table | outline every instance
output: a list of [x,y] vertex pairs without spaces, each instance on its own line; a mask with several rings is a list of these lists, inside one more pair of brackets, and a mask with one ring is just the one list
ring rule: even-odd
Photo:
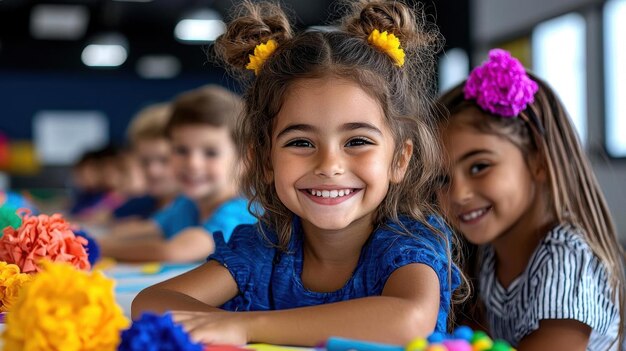
[[164,263],[133,264],[116,263],[102,269],[105,275],[115,280],[115,294],[117,302],[122,308],[126,316],[130,317],[131,305],[132,301],[139,292],[145,288],[179,275],[188,271],[200,265],[202,263],[186,264]]

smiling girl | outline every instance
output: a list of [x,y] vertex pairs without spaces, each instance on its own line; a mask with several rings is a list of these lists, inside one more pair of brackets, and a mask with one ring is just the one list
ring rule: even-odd
[[313,345],[333,335],[405,344],[412,338],[446,330],[454,290],[460,285],[460,275],[451,254],[451,233],[433,207],[435,184],[442,166],[437,143],[429,123],[433,99],[429,93],[437,34],[426,30],[408,7],[397,1],[359,1],[345,18],[342,29],[330,32],[308,31],[294,35],[281,9],[272,4],[247,4],[216,44],[219,54],[235,69],[248,70],[251,85],[246,94],[246,113],[241,126],[242,152],[245,158],[244,191],[265,209],[258,226],[239,226],[227,244],[216,234],[216,253],[200,268],[145,290],[133,302],[133,317],[147,310],[178,310],[173,317],[186,328],[194,339],[207,343],[241,344],[254,341],[278,344]]

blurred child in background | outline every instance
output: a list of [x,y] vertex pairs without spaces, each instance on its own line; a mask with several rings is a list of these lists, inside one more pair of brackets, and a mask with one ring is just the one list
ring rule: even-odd
[[171,115],[171,106],[167,104],[156,104],[147,107],[140,111],[132,121],[128,129],[128,138],[132,151],[132,155],[140,167],[141,177],[145,184],[145,193],[131,198],[113,212],[114,219],[147,219],[168,205],[177,195],[177,186],[171,165],[171,147],[166,135],[165,129]]
[[110,145],[103,148],[85,153],[73,168],[73,179],[76,189],[76,193],[69,213],[75,221],[98,225],[106,224],[111,217],[113,210],[122,204],[125,199],[119,189],[122,178],[122,167],[119,160],[122,154],[121,150],[117,146]]
[[139,230],[131,233],[117,233],[101,240],[102,255],[129,261],[170,261],[183,262],[202,260],[215,249],[211,233],[221,232],[227,239],[236,225],[256,222],[256,218],[248,212],[248,200],[240,196],[238,187],[239,169],[239,156],[235,142],[235,130],[242,108],[241,99],[232,92],[217,86],[206,86],[180,95],[173,103],[172,115],[166,128],[173,150],[172,164],[177,182],[183,195],[178,197],[168,206],[157,214]]

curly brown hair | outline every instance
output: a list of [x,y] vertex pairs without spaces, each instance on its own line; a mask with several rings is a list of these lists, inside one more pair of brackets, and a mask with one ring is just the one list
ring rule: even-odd
[[[248,88],[245,94],[246,108],[239,130],[239,143],[244,160],[243,190],[250,199],[263,207],[264,213],[257,213],[259,220],[278,233],[278,247],[285,250],[290,239],[293,213],[283,205],[276,192],[273,182],[268,180],[272,165],[270,157],[274,119],[280,110],[287,91],[297,80],[333,77],[353,81],[380,103],[395,142],[393,168],[397,164],[405,142],[409,140],[413,143],[413,151],[405,177],[400,183],[390,185],[389,191],[375,214],[374,228],[391,221],[401,225],[399,216],[407,216],[426,224],[447,248],[454,247],[445,234],[428,224],[428,217],[439,213],[435,203],[435,193],[439,177],[443,171],[441,148],[434,132],[433,114],[434,98],[434,72],[436,53],[440,48],[441,37],[436,27],[426,21],[424,16],[416,17],[415,13],[421,13],[398,1],[360,0],[346,7],[344,16],[335,31],[306,31],[295,34],[284,11],[276,4],[244,2],[228,25],[226,33],[215,42],[216,53]],[[375,29],[392,33],[398,38],[406,55],[404,65],[399,68],[387,54],[368,44],[368,36]],[[275,40],[279,46],[263,65],[257,76],[244,69],[256,46],[271,39]],[[450,274],[457,258],[449,248]]]

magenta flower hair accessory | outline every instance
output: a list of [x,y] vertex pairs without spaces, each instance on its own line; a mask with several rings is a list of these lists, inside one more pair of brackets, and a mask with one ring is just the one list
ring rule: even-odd
[[464,88],[464,96],[466,100],[474,99],[480,108],[488,112],[507,118],[513,118],[526,109],[527,105],[534,101],[534,96],[538,89],[537,83],[529,78],[522,64],[507,51],[500,49],[494,49],[489,52],[489,60],[478,67],[470,73]]

